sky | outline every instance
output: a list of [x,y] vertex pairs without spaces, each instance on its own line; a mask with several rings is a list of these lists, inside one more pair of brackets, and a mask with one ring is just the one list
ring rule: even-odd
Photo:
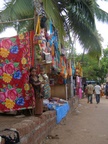
[[[99,33],[100,33],[104,40],[102,43],[103,48],[107,48],[106,47],[108,44],[108,24],[100,22],[96,20],[96,26]],[[5,37],[11,37],[17,35],[16,30],[15,32],[14,28],[10,28],[6,29],[3,33],[0,33],[0,38]],[[102,9],[106,11],[107,13],[108,11],[108,0],[107,2],[103,0],[98,0],[98,3],[101,8]],[[79,42],[76,42],[75,48],[76,46],[76,50],[78,53],[82,53],[83,52],[83,48],[82,50],[80,43],[79,45]],[[0,0],[0,11],[3,6],[3,0]]]

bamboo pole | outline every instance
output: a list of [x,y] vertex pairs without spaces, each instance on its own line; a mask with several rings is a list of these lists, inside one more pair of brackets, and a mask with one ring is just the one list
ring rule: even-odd
[[[36,27],[37,23],[38,13],[36,11],[36,7],[34,10],[34,33],[36,31]],[[34,64],[35,68],[37,64],[36,53],[36,48],[34,46]]]
[[33,17],[34,18],[29,18],[18,20],[10,21],[0,22],[0,24],[4,24],[8,23],[19,22],[23,21],[32,20],[35,18]]

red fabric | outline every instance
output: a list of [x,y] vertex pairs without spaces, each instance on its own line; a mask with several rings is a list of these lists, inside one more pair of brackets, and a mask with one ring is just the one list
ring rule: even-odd
[[0,42],[0,61],[1,59],[0,66],[0,111],[5,111],[16,110],[25,109],[33,106],[33,92],[32,94],[31,89],[29,86],[29,82],[28,84],[29,78],[29,69],[31,65],[30,48],[30,33],[28,32],[29,33],[21,34],[19,35],[14,37],[3,39]]

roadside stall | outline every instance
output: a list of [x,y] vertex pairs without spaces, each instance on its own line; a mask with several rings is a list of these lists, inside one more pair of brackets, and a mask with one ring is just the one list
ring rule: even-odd
[[[40,73],[40,69],[41,65],[44,68],[47,79],[46,83],[44,85],[44,98],[43,100],[48,102],[47,105],[44,102],[44,106],[47,106],[49,110],[53,109],[56,110],[57,116],[57,123],[59,123],[60,122],[62,118],[64,118],[69,110],[69,106],[68,101],[64,101],[69,99],[69,95],[68,91],[67,78],[72,76],[72,72],[71,63],[67,60],[62,47],[59,43],[58,36],[58,34],[54,27],[52,26],[52,23],[50,23],[50,34],[48,34],[46,28],[42,27],[40,27],[40,17],[38,17],[37,22],[36,29],[35,33],[34,31],[28,32],[9,38],[2,39],[0,42],[0,61],[1,59],[0,68],[0,84],[1,82],[0,89],[0,112],[5,112],[21,110],[28,109],[33,109],[35,106],[35,101],[33,89],[29,83],[29,74],[30,76],[29,70],[31,66],[34,66],[38,69],[36,69],[38,76]],[[53,32],[52,29],[51,27],[53,27],[53,28]],[[62,51],[60,49],[61,47]],[[40,80],[41,82],[41,77]]]

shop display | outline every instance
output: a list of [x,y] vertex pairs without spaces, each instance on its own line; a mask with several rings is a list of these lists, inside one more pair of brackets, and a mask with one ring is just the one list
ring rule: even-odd
[[[67,79],[68,79],[73,75],[77,76],[82,76],[82,69],[80,63],[77,63],[76,68],[76,75],[75,74],[75,69],[70,60],[67,59],[65,49],[64,49],[62,44],[59,44],[58,34],[57,31],[53,25],[51,21],[50,20],[50,24],[49,28],[50,34],[47,33],[47,29],[45,25],[46,19],[47,21],[46,17],[42,17],[42,19],[39,15],[37,18],[36,31],[34,32],[29,32],[10,38],[2,39],[0,42],[0,61],[1,59],[0,68],[0,84],[1,82],[0,89],[0,111],[9,111],[26,109],[30,108],[34,108],[36,102],[34,98],[34,93],[32,88],[30,84],[29,83],[29,71],[30,67],[35,65],[36,69],[36,72],[39,77],[39,82],[44,81],[41,79],[44,79],[45,83],[41,85],[43,87],[41,87],[43,91],[44,99],[49,99],[50,101],[49,105],[47,105],[49,109],[55,109],[58,113],[59,106],[61,110],[62,108],[60,106],[68,105],[67,101],[60,99],[63,98],[67,100],[70,96],[67,91],[69,88],[69,84],[67,84]],[[49,69],[45,75],[41,77],[40,72],[40,66],[38,65],[49,65]],[[77,84],[76,89],[77,93],[81,98],[81,86],[79,86],[79,81],[77,81]],[[56,90],[56,96],[61,97],[57,99],[54,99],[55,92]],[[60,46],[62,47],[61,52],[60,50]],[[69,110],[69,106],[67,109]]]

